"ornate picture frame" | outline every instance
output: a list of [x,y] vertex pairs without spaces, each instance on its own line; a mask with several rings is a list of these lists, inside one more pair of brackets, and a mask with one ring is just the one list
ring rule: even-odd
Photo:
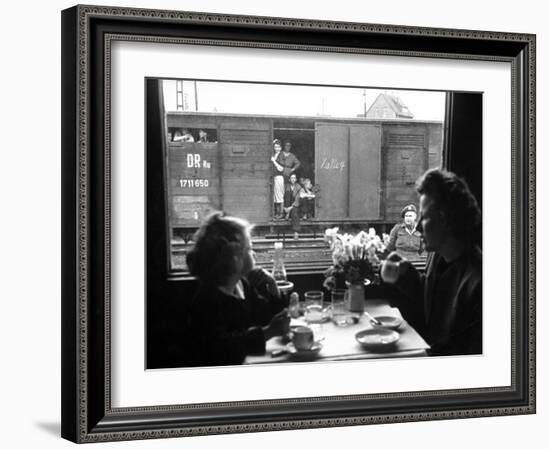
[[[355,425],[535,413],[535,35],[522,34],[259,17],[79,5],[62,12],[62,385],[62,437],[79,443],[229,433]],[[305,397],[164,405],[154,404],[132,407],[113,407],[111,375],[112,354],[111,251],[111,185],[114,175],[111,171],[111,45],[118,40],[169,45],[181,43],[255,49],[297,50],[307,52],[325,52],[472,61],[500,61],[511,65],[511,184],[512,188],[511,231],[512,248],[510,385],[473,388]]]

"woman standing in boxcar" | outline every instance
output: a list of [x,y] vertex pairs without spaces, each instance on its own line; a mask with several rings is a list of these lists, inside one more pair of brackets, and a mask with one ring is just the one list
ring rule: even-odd
[[283,206],[285,189],[283,172],[284,168],[282,164],[282,147],[281,142],[278,138],[273,141],[273,148],[274,152],[271,158],[272,165],[273,187],[274,218],[279,219],[283,219]]

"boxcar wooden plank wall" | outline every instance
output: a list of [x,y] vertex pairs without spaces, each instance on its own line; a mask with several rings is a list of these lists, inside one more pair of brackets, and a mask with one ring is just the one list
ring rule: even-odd
[[172,142],[168,146],[167,158],[168,162],[168,197],[170,223],[175,226],[197,225],[212,210],[220,208],[220,170],[218,143],[194,143]]
[[442,166],[443,156],[442,152],[443,142],[443,127],[441,123],[430,123],[426,125],[428,140],[428,168],[434,168]]
[[221,196],[222,208],[228,213],[240,216],[254,223],[269,221],[271,209],[270,192],[270,172],[269,160],[272,144],[272,125],[270,120],[255,118],[235,119],[223,121],[220,127],[220,148],[222,157]]
[[382,180],[384,192],[384,206],[385,218],[398,221],[400,217],[400,212],[406,204],[418,204],[418,198],[415,188],[416,180],[429,168],[440,166],[441,162],[442,133],[440,123],[434,124],[413,122],[407,123],[384,123],[383,130],[383,150],[384,158]]

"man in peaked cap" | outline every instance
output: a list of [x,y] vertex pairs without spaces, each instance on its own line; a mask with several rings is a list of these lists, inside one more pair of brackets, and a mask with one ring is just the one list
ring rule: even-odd
[[415,204],[409,204],[402,209],[401,214],[403,221],[394,226],[390,233],[389,243],[387,247],[388,251],[395,251],[401,256],[409,260],[418,258],[423,252],[422,238],[420,233],[416,228],[417,210]]
[[401,217],[404,218],[407,212],[414,212],[415,215],[417,212],[416,206],[413,204],[409,204],[402,209],[401,213]]

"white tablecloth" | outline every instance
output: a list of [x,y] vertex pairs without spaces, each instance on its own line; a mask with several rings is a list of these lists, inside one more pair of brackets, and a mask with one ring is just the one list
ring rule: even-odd
[[[382,352],[376,351],[369,351],[357,342],[355,335],[362,330],[374,328],[367,316],[363,316],[358,323],[344,327],[335,326],[332,322],[310,325],[314,332],[315,340],[321,340],[322,348],[316,356],[303,358],[293,356],[285,352],[274,357],[272,353],[280,352],[286,345],[281,338],[277,337],[266,342],[266,354],[261,356],[248,356],[244,364],[273,363],[303,361],[347,360],[373,358],[407,357],[426,356],[429,346],[419,334],[404,320],[401,325],[396,331],[401,335],[398,342],[386,351]],[[391,308],[386,300],[368,300],[366,304],[366,310],[372,315],[389,315],[402,317],[397,308]],[[292,320],[291,325],[308,324],[302,318]]]

